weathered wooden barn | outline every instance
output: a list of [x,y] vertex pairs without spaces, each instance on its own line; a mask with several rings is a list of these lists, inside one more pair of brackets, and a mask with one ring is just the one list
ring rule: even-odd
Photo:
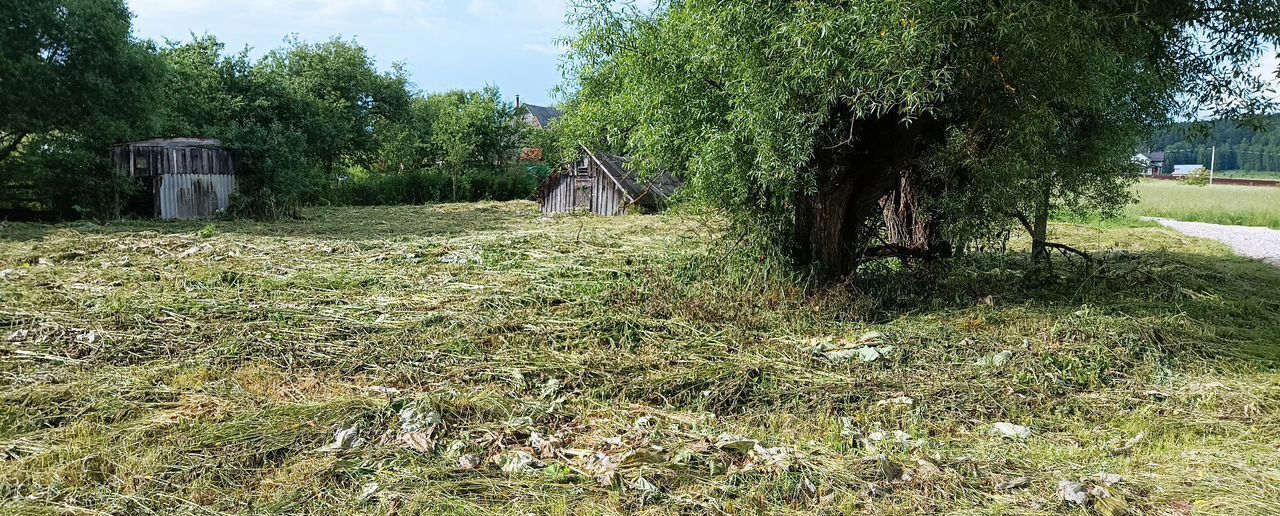
[[651,181],[642,180],[635,172],[627,168],[625,158],[597,153],[583,147],[583,157],[573,165],[553,174],[540,186],[535,194],[540,203],[544,213],[563,213],[577,211],[587,211],[600,215],[611,216],[629,213],[651,213],[664,209],[680,183],[672,176],[665,174]]
[[148,205],[139,210],[164,219],[192,219],[209,218],[228,208],[232,194],[236,189],[237,160],[232,152],[223,148],[218,140],[195,138],[161,138],[118,145],[112,151],[112,160],[116,169],[138,179],[151,194]]

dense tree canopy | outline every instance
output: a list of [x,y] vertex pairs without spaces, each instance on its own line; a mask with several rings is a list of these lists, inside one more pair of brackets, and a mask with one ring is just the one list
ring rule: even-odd
[[1249,115],[1270,107],[1250,69],[1263,41],[1276,41],[1279,14],[1273,1],[1147,1],[836,0],[801,2],[683,0],[660,2],[650,11],[603,0],[579,3],[572,17],[580,32],[571,41],[568,91],[575,92],[565,126],[572,138],[633,155],[646,170],[670,169],[686,174],[692,193],[728,214],[738,234],[783,262],[842,277],[867,257],[893,255],[940,256],[997,233],[1020,220],[1035,235],[1042,255],[1049,209],[1105,210],[1117,208],[1135,171],[1128,161],[1143,136],[1157,124],[1211,105],[1221,117]]
[[72,215],[114,205],[123,183],[105,171],[105,145],[147,131],[151,103],[156,99],[153,85],[161,69],[152,47],[131,37],[129,13],[121,0],[26,0],[7,3],[0,11],[0,209],[19,202],[38,202],[51,212]]
[[240,157],[239,193],[232,207],[240,215],[270,217],[294,214],[300,205],[330,202],[389,203],[518,198],[529,195],[537,176],[514,164],[523,140],[531,138],[517,123],[516,110],[495,87],[428,95],[415,90],[401,65],[380,69],[372,56],[355,41],[335,38],[317,44],[289,38],[283,46],[255,59],[248,51],[230,52],[212,34],[158,45],[131,37],[130,16],[122,0],[34,0],[5,7],[0,14],[0,216],[113,216],[131,195],[146,195],[105,160],[112,145],[151,137],[193,136],[219,139]]

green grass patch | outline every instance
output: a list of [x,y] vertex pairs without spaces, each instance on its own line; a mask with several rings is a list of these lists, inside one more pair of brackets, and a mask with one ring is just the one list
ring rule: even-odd
[[[1274,513],[1280,510],[1280,347],[1280,271],[1136,220],[1055,222],[1051,237],[1097,256],[1093,266],[1059,260],[1048,277],[1027,270],[1026,241],[1015,240],[1012,253],[968,256],[946,267],[868,267],[855,284],[811,289],[750,275],[713,245],[719,222],[675,214],[625,217],[544,216],[529,202],[382,208],[314,208],[302,221],[6,225],[0,235],[0,513],[468,514],[913,513],[1033,514],[1086,513]],[[862,337],[884,353],[873,360],[827,360],[813,348]],[[1062,479],[1100,487],[1111,497],[1077,509],[1057,497]],[[1010,439],[991,434],[998,421],[1030,427],[1030,438]],[[340,429],[354,429],[360,443],[344,450],[324,450]],[[1107,486],[1096,474],[1119,474],[1123,481]]]
[[1135,186],[1138,202],[1128,210],[1134,216],[1160,217],[1184,221],[1234,225],[1271,227],[1280,230],[1280,188],[1217,185],[1197,187],[1168,181],[1144,181]]

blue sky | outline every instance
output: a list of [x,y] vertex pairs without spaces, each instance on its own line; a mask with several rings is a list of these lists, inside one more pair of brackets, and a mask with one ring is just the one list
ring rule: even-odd
[[[280,46],[285,35],[296,34],[308,41],[321,41],[335,35],[356,39],[376,57],[383,70],[398,61],[406,63],[417,88],[429,92],[460,88],[477,89],[489,84],[497,85],[509,99],[519,94],[526,102],[543,105],[554,103],[550,90],[561,81],[558,61],[560,50],[554,42],[568,30],[563,26],[567,0],[127,0],[135,16],[135,30],[139,36],[161,41],[166,38],[186,40],[192,32],[214,34],[233,51],[250,45],[256,55]],[[1273,77],[1278,65],[1275,49],[1267,49],[1261,70]]]
[[306,41],[320,41],[335,35],[356,39],[377,58],[379,67],[385,69],[397,61],[406,63],[417,88],[430,92],[461,88],[477,89],[489,84],[497,85],[509,99],[519,94],[528,103],[546,105],[554,101],[549,90],[560,82],[556,39],[564,34],[565,0],[126,0],[135,15],[134,25],[137,36],[161,41],[165,38],[187,40],[192,32],[214,34],[232,50],[252,46],[255,56],[280,46],[285,35],[296,33]]

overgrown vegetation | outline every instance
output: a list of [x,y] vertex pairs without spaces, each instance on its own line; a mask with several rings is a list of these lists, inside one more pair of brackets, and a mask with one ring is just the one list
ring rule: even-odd
[[[496,88],[428,94],[416,91],[400,64],[383,70],[358,42],[335,38],[314,44],[294,38],[256,60],[246,50],[229,53],[212,34],[159,44],[135,39],[130,32],[130,15],[121,0],[30,1],[5,11],[0,42],[0,215],[8,217],[115,218],[131,193],[131,182],[111,169],[106,159],[110,145],[160,136],[216,137],[243,157],[235,215],[269,218],[295,214],[299,206],[375,198],[381,202],[506,199],[528,196],[537,177],[514,178],[521,142],[554,139],[554,134],[531,134],[517,122],[517,110]],[[392,188],[417,185],[437,176],[449,176],[449,188],[432,193]]]
[[773,261],[841,280],[866,260],[902,256],[934,258],[985,245],[1019,226],[1032,236],[1035,259],[1048,260],[1047,221],[1055,209],[1106,214],[1121,210],[1137,171],[1131,160],[1133,150],[1152,130],[1178,116],[1211,115],[1235,119],[1268,113],[1275,104],[1255,66],[1262,45],[1280,40],[1276,2],[1200,0],[1165,2],[932,0],[775,2],[659,1],[650,8],[609,0],[582,0],[571,17],[579,32],[570,41],[568,92],[574,93],[566,121],[573,138],[635,157],[640,168],[687,170],[690,193],[725,214],[736,236]]
[[[524,203],[310,209],[303,219],[277,222],[6,224],[0,236],[0,512],[574,514],[942,512],[1028,514],[1083,512],[1057,494],[1063,479],[1084,484],[1087,510],[1103,513],[1276,513],[1280,499],[1280,377],[1275,337],[1280,331],[1280,271],[1160,228],[1053,224],[1050,234],[1099,258],[1092,268],[1059,261],[1051,278],[1029,272],[1022,238],[1008,255],[996,252],[959,259],[949,268],[865,268],[857,288],[806,289],[742,272],[707,244],[723,224],[680,215],[611,218],[542,216],[534,205]],[[1029,428],[1026,439],[992,433],[1004,421]],[[343,429],[355,429],[344,449],[327,449]]]
[[1193,187],[1165,181],[1149,181],[1140,183],[1135,188],[1136,203],[1128,210],[1133,215],[1166,218],[1185,221],[1248,226],[1262,226],[1280,230],[1280,188],[1213,185],[1206,187]]

